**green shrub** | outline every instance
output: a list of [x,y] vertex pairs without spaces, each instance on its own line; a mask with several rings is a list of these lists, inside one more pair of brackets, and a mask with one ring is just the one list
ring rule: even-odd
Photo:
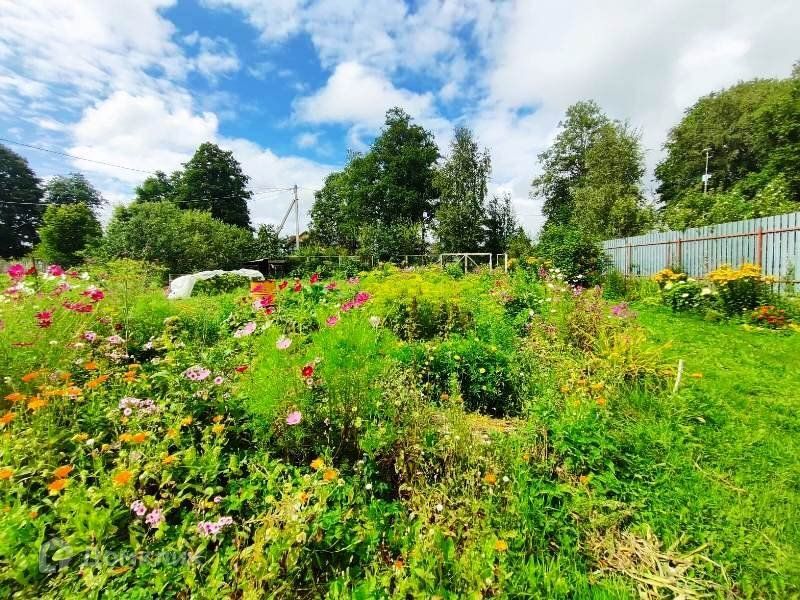
[[473,317],[471,313],[465,310],[456,302],[445,300],[437,302],[415,296],[410,299],[401,299],[394,302],[389,308],[384,319],[386,325],[400,338],[408,341],[419,340],[427,340],[452,334],[463,334],[473,327]]
[[569,283],[586,287],[598,284],[601,280],[607,259],[597,240],[587,235],[577,228],[569,225],[550,225],[542,230],[535,247],[536,256],[550,261],[554,267],[560,269]]
[[667,283],[662,290],[662,301],[674,311],[678,312],[683,311],[698,311],[703,309],[709,307],[714,297],[713,290],[709,287],[693,279],[689,279],[675,283]]
[[236,291],[242,293],[249,289],[250,278],[230,273],[227,273],[205,280],[198,281],[193,288],[193,295],[199,295],[212,296]]

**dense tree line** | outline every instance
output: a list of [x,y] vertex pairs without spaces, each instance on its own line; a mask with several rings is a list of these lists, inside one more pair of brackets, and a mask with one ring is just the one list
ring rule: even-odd
[[[610,119],[594,101],[579,101],[568,108],[551,146],[539,155],[539,174],[532,182],[531,196],[543,201],[544,224],[536,250],[539,255],[575,265],[576,273],[597,268],[596,242],[600,239],[635,235],[656,228],[683,228],[798,210],[800,199],[800,67],[797,63],[790,78],[746,81],[700,98],[669,133],[664,147],[666,152],[655,173],[659,181],[656,198],[646,199],[643,191],[644,157],[639,133],[626,122]],[[182,168],[168,175],[159,171],[138,185],[132,205],[116,210],[104,236],[96,212],[106,201],[80,172],[54,177],[43,184],[22,157],[0,144],[0,256],[11,257],[31,253],[56,262],[76,263],[88,255],[128,256],[159,260],[174,271],[235,263],[249,258],[279,254],[285,250],[273,226],[262,225],[254,233],[248,212],[249,179],[231,152],[205,142]],[[330,174],[315,196],[308,239],[315,250],[369,254],[381,258],[434,251],[530,252],[530,243],[515,218],[510,196],[489,195],[492,158],[467,128],[457,127],[445,156],[441,155],[433,135],[398,107],[388,110],[384,125],[367,152],[351,152],[342,170]],[[706,150],[710,175],[707,193],[703,188]]]

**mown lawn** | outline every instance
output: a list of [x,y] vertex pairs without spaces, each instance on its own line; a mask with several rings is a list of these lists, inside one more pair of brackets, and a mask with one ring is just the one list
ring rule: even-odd
[[[653,487],[642,515],[659,524],[662,536],[669,531],[673,540],[688,539],[709,544],[720,563],[741,566],[729,575],[736,590],[748,596],[797,594],[800,584],[800,374],[800,335],[748,329],[736,324],[706,322],[696,317],[674,314],[665,308],[639,305],[635,308],[653,343],[665,344],[664,353],[676,362],[683,358],[686,366],[684,386],[676,398],[669,424],[680,431],[662,434],[680,443],[667,451],[663,476]],[[644,428],[658,428],[657,424],[649,423]]]

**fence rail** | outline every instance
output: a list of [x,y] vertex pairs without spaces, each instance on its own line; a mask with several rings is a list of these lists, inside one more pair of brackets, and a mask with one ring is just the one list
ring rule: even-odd
[[603,247],[615,269],[627,275],[649,276],[664,268],[678,266],[692,277],[702,277],[710,271],[724,264],[738,266],[746,262],[758,264],[766,275],[771,275],[779,281],[778,288],[799,285],[797,268],[800,263],[800,211],[781,215],[732,222],[678,231],[656,232],[634,237],[603,241]]

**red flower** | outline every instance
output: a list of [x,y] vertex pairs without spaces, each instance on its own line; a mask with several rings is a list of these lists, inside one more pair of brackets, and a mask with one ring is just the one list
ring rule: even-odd
[[90,298],[93,302],[97,302],[105,297],[104,292],[98,288],[94,287],[90,287],[83,292],[82,295]]
[[38,322],[38,327],[43,328],[49,328],[52,324],[53,310],[47,310],[39,312],[35,315]]
[[308,378],[313,376],[314,372],[314,367],[312,364],[308,364],[301,368],[301,373],[304,378]]
[[79,313],[85,313],[92,312],[93,307],[90,303],[72,302],[67,302],[63,303],[64,308]]
[[235,367],[234,370],[239,373],[243,373],[248,370],[249,366],[247,365],[239,365]]
[[288,281],[284,280],[278,286],[280,290],[281,290],[285,289],[288,285]]
[[312,285],[317,283],[319,280],[319,274],[317,273],[313,273],[310,279],[310,282]]
[[302,291],[302,285],[300,281],[298,280],[293,287],[293,290],[294,292],[298,292]]
[[30,275],[34,275],[38,272],[37,271],[35,264],[25,271],[25,275],[27,276]]

